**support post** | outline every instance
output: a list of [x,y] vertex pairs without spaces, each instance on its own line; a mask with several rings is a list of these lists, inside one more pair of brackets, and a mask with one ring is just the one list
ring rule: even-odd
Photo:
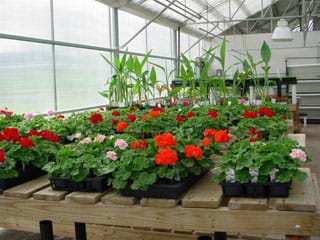
[[292,99],[292,104],[297,104],[297,93],[296,84],[292,85],[291,84]]
[[76,240],[87,240],[86,231],[86,227],[85,223],[80,223],[76,222],[75,225],[75,234]]
[[118,9],[116,8],[112,8],[112,33],[113,37],[112,46],[116,50],[115,55],[116,53],[119,58],[119,32],[118,15]]
[[180,72],[180,63],[181,47],[181,34],[180,27],[178,27],[177,32],[177,69],[176,73],[177,72],[176,76],[178,76]]
[[52,222],[48,220],[42,220],[44,221],[40,221],[39,226],[40,224],[40,239],[43,240],[54,240],[53,231]]
[[226,240],[227,239],[227,235],[226,232],[215,232],[214,235],[214,240]]

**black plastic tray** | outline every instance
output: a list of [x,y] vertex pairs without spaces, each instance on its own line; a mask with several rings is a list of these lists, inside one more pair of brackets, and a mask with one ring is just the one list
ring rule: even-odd
[[244,184],[236,183],[227,183],[225,182],[221,184],[224,196],[229,197],[239,197],[258,198],[281,197],[285,198],[289,196],[289,192],[291,184],[291,182],[281,183],[272,182],[263,184],[261,183],[248,183]]
[[23,183],[34,179],[44,175],[47,173],[45,172],[40,168],[34,167],[36,166],[28,165],[30,166],[25,166],[25,168],[23,170],[22,167],[18,169],[18,172],[19,176],[15,178],[4,179],[0,179],[0,188],[1,190],[5,190],[12,187],[16,186]]
[[145,191],[141,190],[132,190],[129,185],[125,186],[127,187],[120,191],[123,196],[127,196],[139,198],[144,198],[142,197],[149,198],[171,199],[177,199],[185,192],[196,182],[206,173],[203,173],[199,175],[190,175],[186,178],[181,180],[180,182],[164,183],[159,182],[152,185],[146,190]]
[[74,181],[70,179],[66,178],[56,177],[53,176],[49,177],[50,183],[53,190],[60,191],[69,191],[90,192],[102,192],[108,189],[109,188],[107,180],[109,176],[105,175],[107,176],[93,177],[87,178],[82,181]]

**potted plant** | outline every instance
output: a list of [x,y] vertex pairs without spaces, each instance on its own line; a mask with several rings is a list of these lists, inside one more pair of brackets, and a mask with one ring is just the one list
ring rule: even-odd
[[26,136],[21,136],[17,128],[5,128],[0,134],[0,189],[4,190],[45,174],[41,169],[45,164],[54,159],[55,153],[60,149],[59,141],[59,137],[53,133],[49,136],[44,131],[40,132],[32,129]]
[[122,139],[108,138],[105,135],[97,134],[93,137],[88,137],[84,138],[77,144],[65,147],[58,152],[56,158],[56,162],[49,162],[43,169],[48,172],[51,185],[54,190],[74,191],[93,192],[102,192],[109,188],[108,181],[116,167],[115,162],[126,148],[127,147],[126,140]]
[[246,197],[288,197],[290,183],[294,178],[301,181],[305,179],[306,175],[298,169],[307,159],[305,152],[299,147],[297,142],[287,138],[281,138],[279,139],[273,139],[266,142],[256,142],[242,141],[235,144],[232,147],[222,158],[221,163],[221,173],[215,178],[221,183],[223,191],[226,196],[235,197],[245,196]]
[[180,197],[182,193],[188,189],[201,175],[212,167],[212,161],[210,158],[212,154],[211,149],[202,145],[200,140],[177,138],[170,133],[163,133],[152,139],[133,141],[130,145],[130,149],[122,154],[120,161],[117,162],[117,169],[113,174],[113,179],[112,183],[113,187],[121,192],[125,196],[161,198],[169,198],[176,199]]

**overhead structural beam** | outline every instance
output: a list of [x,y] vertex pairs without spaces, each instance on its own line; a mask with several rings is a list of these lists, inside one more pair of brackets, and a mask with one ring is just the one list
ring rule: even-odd
[[[214,24],[218,23],[231,22],[245,22],[256,21],[271,20],[288,19],[300,18],[304,16],[302,15],[296,15],[294,16],[280,16],[274,17],[276,16],[271,17],[267,17],[261,18],[262,17],[256,18],[239,19],[225,20],[226,21],[220,20],[216,20],[205,22],[188,23],[187,25],[196,25],[210,23]],[[320,16],[320,14],[312,14],[311,17],[316,17]]]
[[[213,37],[220,38],[218,39],[224,40],[224,38],[218,35],[212,33],[202,28],[200,28],[198,29],[204,32],[208,33],[208,35],[211,35]],[[226,39],[226,42],[230,42],[230,41]]]
[[172,0],[170,4],[169,4],[163,9],[151,20],[137,32],[126,42],[120,47],[120,49],[124,48],[134,39],[145,29],[159,17],[172,5],[173,5],[176,0]]
[[211,32],[215,30],[218,26],[218,25],[214,27],[209,31],[207,32],[201,37],[193,44],[185,51],[184,52],[183,54],[186,54],[188,52],[195,46],[203,39],[206,38],[210,33],[211,35]]
[[239,4],[237,9],[236,10],[233,14],[230,20],[232,20],[241,8],[242,6],[243,8],[243,4],[244,4],[246,0],[241,0],[243,1]]

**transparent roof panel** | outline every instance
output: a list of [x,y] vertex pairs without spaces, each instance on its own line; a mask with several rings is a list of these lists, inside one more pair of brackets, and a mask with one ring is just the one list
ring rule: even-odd
[[[185,28],[196,32],[206,34],[202,29],[206,31],[212,31],[216,35],[233,26],[237,22],[228,22],[228,20],[233,19],[240,20],[245,19],[264,9],[270,5],[272,1],[274,4],[278,0],[204,0],[175,0],[173,3],[173,0],[131,0],[129,4],[135,4],[144,10],[154,13],[154,15],[161,12],[166,6],[170,5],[166,11],[164,11],[161,17],[181,24],[182,30]],[[210,24],[205,23],[208,21],[220,21],[219,25],[213,31],[212,28],[216,25],[212,23]],[[222,21],[226,20],[226,22]]]

